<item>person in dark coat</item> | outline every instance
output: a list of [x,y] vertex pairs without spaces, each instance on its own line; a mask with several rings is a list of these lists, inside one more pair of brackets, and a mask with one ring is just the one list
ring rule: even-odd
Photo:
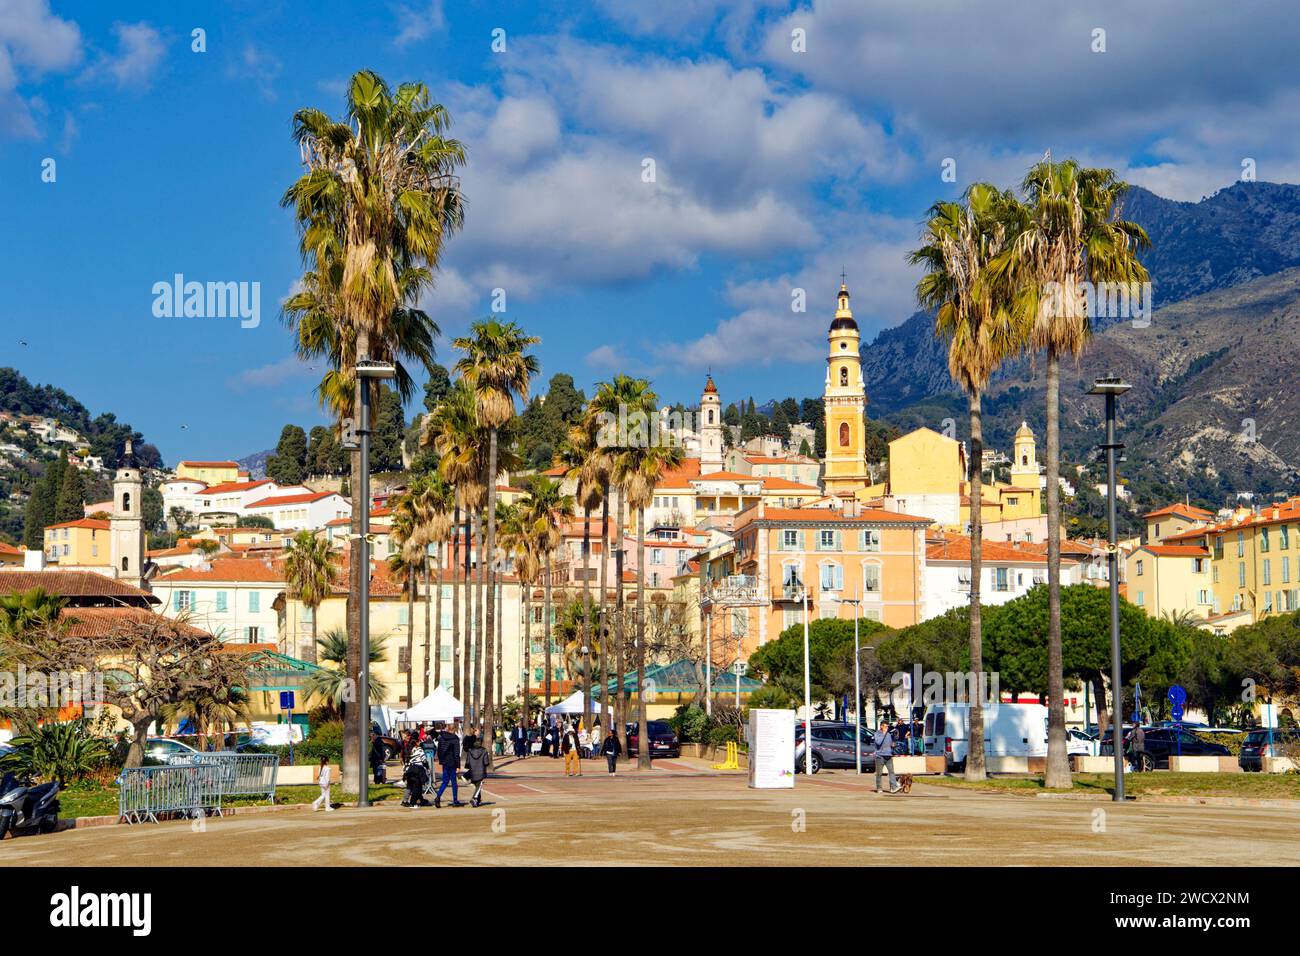
[[490,760],[488,752],[478,741],[476,737],[471,736],[466,739],[465,766],[466,777],[476,787],[470,801],[470,805],[476,807],[481,805],[483,781],[486,777]]
[[437,736],[437,759],[441,769],[440,785],[435,795],[434,802],[435,808],[440,808],[440,798],[450,782],[452,789],[452,807],[463,806],[458,799],[457,775],[460,769],[461,755],[461,744],[456,734],[443,727]]
[[370,755],[370,762],[375,784],[380,784],[384,782],[385,775],[386,747],[380,735],[376,732],[372,732]]
[[601,747],[601,753],[606,757],[609,776],[615,775],[618,758],[622,753],[622,747],[617,736],[611,727]]
[[512,740],[514,748],[514,755],[518,758],[522,758],[527,756],[527,731],[522,720],[512,730]]

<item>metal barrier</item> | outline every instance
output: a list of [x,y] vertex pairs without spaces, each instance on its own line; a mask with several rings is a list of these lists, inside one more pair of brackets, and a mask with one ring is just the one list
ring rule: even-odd
[[119,818],[129,823],[158,822],[160,814],[179,813],[190,816],[200,813],[221,815],[223,798],[229,796],[261,796],[274,801],[279,756],[271,754],[197,754],[189,762],[145,767],[125,768],[119,777]]
[[279,758],[278,754],[247,754],[216,752],[205,752],[194,756],[192,762],[221,767],[223,783],[223,796],[260,796],[270,800],[274,799],[278,774]]

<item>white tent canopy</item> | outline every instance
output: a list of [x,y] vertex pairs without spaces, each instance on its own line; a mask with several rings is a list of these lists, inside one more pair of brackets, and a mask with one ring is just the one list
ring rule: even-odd
[[443,687],[437,687],[428,696],[411,708],[398,714],[396,718],[399,722],[412,723],[444,722],[463,718],[464,710],[462,703]]
[[[581,714],[583,710],[583,691],[580,689],[561,701],[547,708],[545,713],[558,715]],[[591,702],[591,711],[594,715],[599,712],[599,700],[593,695]],[[611,712],[607,704],[606,713]]]

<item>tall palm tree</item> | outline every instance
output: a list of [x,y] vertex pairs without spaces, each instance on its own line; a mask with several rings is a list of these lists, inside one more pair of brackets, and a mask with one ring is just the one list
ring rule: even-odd
[[[344,680],[350,641],[348,632],[342,628],[330,628],[318,641],[318,660],[335,666],[321,668],[311,673],[304,681],[304,693],[309,698],[320,698],[325,705],[341,711],[346,725],[348,711],[363,709],[358,707],[349,707],[345,691],[348,686]],[[373,665],[385,660],[386,635],[379,635],[370,642],[369,662]],[[373,679],[369,683],[369,696],[371,705],[381,703],[387,698],[388,690],[383,680]]]
[[[471,604],[469,598],[471,530],[472,518],[486,498],[486,472],[485,436],[476,416],[474,397],[462,380],[457,380],[440,405],[427,420],[423,441],[434,446],[439,455],[439,474],[457,492],[453,512],[453,579],[463,571],[460,588],[453,580],[453,682],[455,695],[467,704],[472,697],[468,672],[470,661]],[[465,607],[462,621],[458,606],[463,595]],[[462,642],[466,649],[462,666]],[[458,559],[463,545],[463,563]]]
[[390,538],[396,549],[388,558],[389,568],[393,575],[401,580],[403,592],[407,600],[406,657],[406,699],[408,708],[415,705],[413,663],[415,618],[414,605],[418,584],[418,577],[426,557],[424,541],[420,530],[413,500],[409,492],[398,497],[394,503],[390,529]]
[[[433,102],[424,84],[404,83],[394,91],[373,71],[355,73],[348,88],[346,117],[338,122],[319,110],[307,108],[294,113],[294,134],[306,171],[286,192],[281,203],[292,207],[300,227],[300,247],[309,269],[323,275],[338,268],[337,311],[333,313],[335,354],[342,358],[350,349],[355,362],[335,365],[336,371],[353,368],[356,362],[392,357],[401,347],[395,320],[401,306],[413,303],[439,266],[446,239],[462,225],[464,205],[456,172],[466,159],[463,145],[445,135],[451,121],[444,107]],[[359,633],[359,608],[353,599],[367,583],[358,528],[353,529],[348,613],[349,633]],[[360,457],[354,455],[351,485],[354,524],[371,502],[361,500]],[[344,785],[359,787],[362,770],[350,756],[356,748],[345,748]],[[362,665],[359,643],[353,640],[347,665],[349,679],[358,680]],[[360,740],[364,725],[360,707],[350,709],[348,739]],[[361,381],[357,381],[355,404],[359,405]]]
[[[442,584],[446,546],[453,528],[453,513],[455,505],[455,491],[439,473],[420,475],[411,486],[418,521],[428,544],[433,548],[433,562],[425,561],[425,663],[423,696],[427,697],[430,692],[432,667],[432,687],[441,686],[442,608]],[[431,628],[429,620],[431,587],[436,587],[432,649],[430,645]]]
[[312,663],[316,663],[317,635],[317,618],[319,606],[331,593],[338,576],[338,569],[328,540],[317,536],[309,530],[304,530],[293,536],[286,551],[284,570],[287,597],[297,600],[311,611],[311,642],[306,659]]
[[643,447],[632,446],[625,449],[617,457],[615,465],[616,475],[625,491],[629,505],[636,513],[637,557],[636,585],[637,589],[636,627],[637,643],[636,666],[637,671],[639,766],[649,770],[651,765],[650,749],[647,734],[647,701],[644,687],[646,655],[645,560],[645,508],[652,502],[655,488],[665,473],[680,464],[683,450],[677,444],[649,444]]
[[608,457],[596,441],[597,433],[584,422],[570,428],[567,442],[559,456],[566,469],[566,478],[575,481],[576,492],[575,499],[583,514],[583,608],[582,647],[587,648],[583,653],[583,715],[584,727],[590,725],[592,680],[591,667],[591,649],[593,645],[591,595],[591,518],[593,510],[603,504],[605,499],[605,475]]
[[983,182],[968,188],[964,204],[940,201],[931,207],[919,248],[909,254],[909,262],[925,267],[916,291],[920,307],[936,310],[935,335],[948,341],[949,374],[967,393],[971,440],[968,459],[971,559],[968,642],[976,695],[970,703],[970,743],[965,770],[967,780],[986,780],[982,703],[979,689],[983,689],[981,612],[982,548],[982,394],[991,375],[1004,360],[1020,349],[1022,338],[1007,302],[986,276],[988,263],[1005,249],[1011,237],[1008,211],[1016,200]]
[[1139,225],[1119,218],[1117,206],[1128,186],[1108,169],[1082,168],[1073,159],[1054,163],[1049,155],[1030,169],[1022,185],[1026,202],[1016,213],[1018,220],[1014,243],[990,264],[993,281],[1006,282],[1014,289],[1013,307],[1027,328],[1027,345],[1035,351],[1046,350],[1046,371],[1048,562],[1048,662],[1049,730],[1046,786],[1068,788],[1071,784],[1064,720],[1064,690],[1060,620],[1060,443],[1059,428],[1060,356],[1080,356],[1092,335],[1081,282],[1145,282],[1150,277],[1136,256],[1150,241]]
[[[615,730],[619,731],[626,726],[627,697],[625,682],[626,623],[623,580],[624,574],[625,552],[623,544],[627,499],[626,476],[632,472],[621,459],[630,449],[632,435],[609,436],[598,430],[597,439],[608,455],[608,470],[611,488],[618,491],[617,508],[611,533],[619,539],[615,543],[615,584],[614,639],[616,682]],[[657,397],[646,380],[620,374],[611,381],[599,383],[588,409],[589,419],[594,422],[606,420],[649,423],[657,413]]]
[[[515,414],[515,400],[527,401],[531,377],[539,372],[538,360],[526,351],[541,340],[527,335],[513,322],[504,323],[491,319],[472,323],[469,336],[459,337],[452,343],[466,354],[454,366],[474,397],[477,420],[488,432],[488,450],[485,553],[490,558],[496,554],[496,485],[498,470],[498,431]],[[493,651],[496,611],[495,589],[486,592],[484,620],[487,652],[482,662],[484,707],[482,725],[483,739],[490,743],[493,737]]]
[[543,541],[534,533],[538,514],[537,503],[530,494],[519,502],[501,524],[502,548],[513,556],[515,574],[520,584],[524,622],[523,651],[522,712],[525,725],[530,723],[528,706],[531,671],[531,596],[541,571],[539,548]]
[[536,552],[540,558],[544,576],[545,700],[545,707],[551,704],[551,685],[553,676],[552,653],[553,583],[552,565],[554,552],[562,543],[562,524],[573,515],[574,497],[562,493],[560,484],[542,475],[532,477],[529,493],[522,504]]

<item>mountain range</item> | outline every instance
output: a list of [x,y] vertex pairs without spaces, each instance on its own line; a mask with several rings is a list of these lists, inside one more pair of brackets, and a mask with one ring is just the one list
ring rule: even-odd
[[[1153,245],[1141,256],[1152,276],[1155,313],[1148,327],[1140,328],[1123,319],[1096,322],[1094,341],[1078,364],[1066,361],[1062,367],[1063,454],[1077,463],[1089,460],[1089,446],[1098,442],[1101,401],[1083,394],[1096,376],[1120,373],[1135,386],[1120,402],[1132,468],[1148,468],[1171,482],[1191,483],[1202,498],[1214,501],[1233,490],[1280,491],[1300,475],[1300,367],[1292,352],[1300,326],[1300,185],[1242,181],[1196,203],[1170,201],[1136,186],[1125,197],[1123,215],[1145,227]],[[963,431],[964,405],[947,372],[946,345],[934,338],[932,314],[920,311],[862,348],[871,416],[905,427],[926,424],[936,428],[943,417],[953,417]],[[1041,362],[1025,359],[1006,365],[991,385],[985,406],[987,443],[1007,447],[1020,420],[1028,420],[1042,438],[1044,422]]]

